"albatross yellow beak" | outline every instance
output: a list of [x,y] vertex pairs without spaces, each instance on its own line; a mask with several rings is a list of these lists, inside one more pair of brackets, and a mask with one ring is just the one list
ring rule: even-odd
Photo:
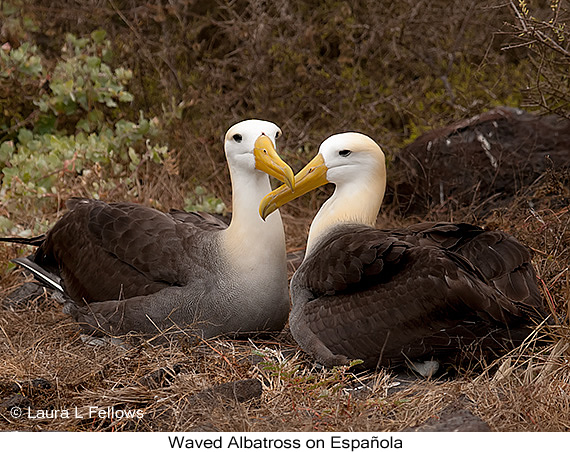
[[283,205],[297,198],[310,191],[328,183],[326,176],[327,170],[324,159],[321,154],[317,154],[295,177],[294,185],[295,189],[294,192],[290,188],[283,185],[272,191],[262,199],[259,209],[260,216],[264,219],[273,212]]
[[274,177],[283,182],[292,190],[294,189],[294,174],[291,168],[281,159],[277,153],[272,140],[265,135],[261,135],[257,139],[254,144],[255,167],[260,170]]

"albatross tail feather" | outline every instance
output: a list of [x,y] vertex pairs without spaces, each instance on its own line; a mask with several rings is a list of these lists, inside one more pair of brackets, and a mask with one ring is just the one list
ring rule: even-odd
[[34,246],[40,246],[44,242],[46,237],[44,234],[38,236],[25,238],[23,237],[0,237],[0,242],[16,243],[25,245]]
[[25,256],[24,258],[17,258],[10,260],[20,266],[31,272],[38,281],[44,285],[51,288],[63,293],[64,291],[63,287],[61,283],[61,279],[56,275],[47,271]]

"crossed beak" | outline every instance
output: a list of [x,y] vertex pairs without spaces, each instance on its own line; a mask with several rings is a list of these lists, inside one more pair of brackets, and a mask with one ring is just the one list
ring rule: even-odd
[[283,205],[307,193],[312,190],[328,183],[326,176],[327,172],[327,168],[324,160],[321,154],[317,154],[304,168],[295,175],[293,184],[283,185],[274,190],[265,196],[260,203],[259,212],[262,219],[266,219],[269,215]]

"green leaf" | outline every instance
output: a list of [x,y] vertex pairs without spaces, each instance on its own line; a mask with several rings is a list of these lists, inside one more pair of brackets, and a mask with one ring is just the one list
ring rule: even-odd
[[60,79],[55,78],[52,82],[50,86],[52,91],[54,95],[59,96],[68,96],[72,92],[73,88],[73,83],[74,85],[73,79],[68,79],[64,81]]
[[86,119],[82,119],[78,121],[76,125],[76,129],[79,129],[89,133],[92,129],[90,122]]
[[104,120],[104,115],[102,111],[97,109],[93,109],[88,113],[87,118],[90,122],[97,125],[98,126],[102,124]]
[[27,129],[23,128],[19,130],[18,136],[18,140],[21,144],[25,145],[33,139],[33,132]]
[[56,127],[56,117],[52,114],[46,114],[44,115],[40,115],[37,121],[34,126],[34,133],[39,135],[48,134],[54,132]]
[[5,141],[7,142],[3,142],[0,146],[0,162],[8,162],[12,156],[15,150],[15,147],[13,141]]
[[119,101],[122,102],[130,102],[134,100],[134,96],[128,92],[124,91],[121,91],[119,94]]
[[130,147],[129,146],[128,153],[129,157],[132,163],[136,165],[138,165],[140,162],[140,157],[136,152],[134,148]]
[[40,141],[36,139],[29,141],[27,144],[27,146],[32,153],[36,153],[42,149],[42,145],[41,141]]
[[20,13],[20,9],[16,4],[12,4],[12,2],[2,2],[2,11],[6,16],[10,16],[15,15]]
[[44,113],[48,111],[49,110],[49,106],[47,101],[44,99],[42,99],[38,101],[34,101],[34,102],[39,108],[42,113]]
[[61,110],[61,112],[67,114],[65,115],[70,115],[74,114],[77,110],[77,105],[76,103],[72,101],[68,101],[61,105],[60,104]]
[[95,56],[91,56],[87,58],[87,67],[93,69],[99,68],[101,64],[101,60],[97,57]]
[[90,34],[93,40],[96,44],[102,44],[105,39],[107,34],[105,30],[99,29],[94,31]]

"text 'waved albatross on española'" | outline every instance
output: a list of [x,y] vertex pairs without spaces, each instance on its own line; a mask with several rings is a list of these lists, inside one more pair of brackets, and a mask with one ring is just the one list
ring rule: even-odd
[[545,307],[537,286],[529,251],[513,237],[501,231],[487,231],[472,225],[460,223],[423,223],[401,229],[383,230],[374,228],[384,193],[386,181],[385,157],[379,146],[367,136],[351,132],[332,136],[323,142],[316,157],[295,176],[295,192],[283,185],[266,196],[260,206],[260,213],[269,220],[278,207],[327,182],[336,184],[335,192],[323,205],[315,217],[310,228],[305,258],[291,280],[292,309],[289,320],[293,336],[303,349],[324,365],[346,364],[350,359],[362,359],[367,367],[391,366],[419,360],[458,357],[462,349],[478,344],[479,350],[503,350],[530,333],[533,320],[545,318]]
[[[183,329],[208,337],[226,333],[240,333],[281,330],[287,320],[289,304],[284,231],[280,216],[274,216],[265,223],[258,214],[259,203],[271,189],[268,174],[288,184],[293,184],[293,172],[275,152],[275,140],[281,132],[274,123],[258,120],[246,120],[231,127],[225,136],[224,146],[232,183],[232,218],[229,226],[210,215],[177,211],[163,213],[151,208],[129,203],[107,203],[90,199],[73,199],[68,202],[69,210],[42,239],[31,244],[40,245],[32,257],[15,261],[34,272],[40,280],[54,287],[61,283],[67,302],[65,308],[81,326],[84,332],[120,335],[130,332],[144,333],[151,336]],[[61,279],[50,284],[50,273]]]

